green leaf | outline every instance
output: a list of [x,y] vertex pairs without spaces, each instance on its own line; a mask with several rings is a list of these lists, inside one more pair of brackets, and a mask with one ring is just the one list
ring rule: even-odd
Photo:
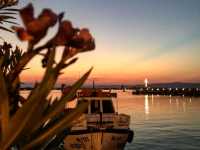
[[92,68],[82,76],[79,80],[74,83],[69,91],[70,92],[63,96],[62,96],[60,100],[54,105],[52,106],[54,107],[50,107],[49,111],[48,111],[42,119],[42,120],[38,122],[38,123],[32,131],[35,131],[37,129],[49,119],[54,117],[58,114],[64,110],[66,102],[69,100],[71,100],[75,95],[77,90],[81,87],[88,77],[91,72],[93,68]]
[[18,23],[11,21],[4,20],[3,22],[8,23],[15,25],[20,25]]
[[29,143],[22,148],[22,150],[29,150],[34,148],[34,147],[46,142],[46,141],[50,140],[53,136],[61,132],[65,129],[71,127],[73,124],[72,120],[73,121],[79,117],[85,111],[88,106],[88,103],[86,102],[81,102],[77,107],[64,117],[53,125],[54,126],[49,127],[47,130],[42,133],[37,137],[34,139]]
[[20,139],[20,137],[23,137],[29,133],[33,125],[34,127],[34,122],[38,122],[36,121],[39,120],[46,102],[45,100],[47,96],[53,87],[56,81],[57,77],[56,77],[54,72],[49,72],[52,70],[52,66],[49,64],[53,64],[55,55],[55,49],[53,49],[50,54],[48,66],[46,72],[42,81],[31,93],[28,98],[28,100],[15,114],[11,119],[11,127],[9,131],[8,135],[4,141],[2,143],[2,149],[7,149],[12,143],[13,142]]
[[0,26],[0,29],[6,31],[13,33],[15,33],[13,31],[9,29],[2,26]]
[[73,59],[68,62],[69,63],[63,64],[62,68],[65,68],[71,65],[72,64],[73,64],[79,59],[77,58],[73,58]]
[[27,64],[28,64],[29,61],[31,61],[31,59],[41,51],[47,48],[47,47],[46,43],[45,45],[39,47],[31,51],[29,51],[23,54],[21,59],[20,60],[16,65],[14,69],[9,75],[9,81],[12,82],[16,79],[17,75],[18,77],[19,75]]
[[0,9],[6,8],[14,6],[18,4],[18,0],[1,0],[0,3]]
[[15,12],[20,10],[18,9],[10,8],[6,8],[2,10],[9,11],[15,11]]
[[1,116],[1,126],[2,132],[1,130],[2,139],[6,139],[5,138],[7,135],[9,128],[9,123],[10,119],[9,114],[9,97],[7,91],[7,89],[5,81],[2,70],[0,68],[0,92],[1,90],[0,99],[0,108],[1,114],[0,112]]
[[17,19],[15,17],[6,15],[0,15],[0,20],[11,19]]
[[14,12],[0,12],[0,15],[16,15],[18,13]]

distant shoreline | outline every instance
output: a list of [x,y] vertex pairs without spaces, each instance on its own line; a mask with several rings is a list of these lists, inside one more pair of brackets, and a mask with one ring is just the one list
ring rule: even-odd
[[[149,87],[156,88],[200,88],[200,83],[191,83],[177,82],[173,82],[171,83],[153,83],[148,85]],[[108,89],[132,89],[137,88],[144,87],[144,84],[97,84],[96,83],[95,88]],[[31,83],[24,83],[20,85],[21,90],[22,89],[29,89],[29,90],[33,89],[35,84]],[[59,89],[57,90],[61,89],[62,84],[56,84],[54,88],[55,89]],[[94,85],[90,84],[87,84],[83,85],[83,88],[90,88]],[[70,86],[66,84],[65,84],[65,86]]]

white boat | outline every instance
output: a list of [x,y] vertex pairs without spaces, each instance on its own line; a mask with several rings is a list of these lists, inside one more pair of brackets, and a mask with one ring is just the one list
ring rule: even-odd
[[127,142],[132,142],[134,134],[132,130],[130,130],[129,126],[130,120],[130,116],[123,114],[118,114],[114,107],[113,101],[112,99],[117,97],[116,93],[112,93],[107,91],[92,89],[85,89],[77,93],[77,103],[84,101],[88,101],[89,103],[87,111],[77,120],[75,120],[74,124],[64,141],[64,148],[67,150],[123,150]]

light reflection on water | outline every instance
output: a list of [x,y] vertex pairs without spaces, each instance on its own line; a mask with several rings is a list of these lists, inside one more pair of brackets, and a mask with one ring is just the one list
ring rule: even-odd
[[[200,98],[179,97],[167,96],[140,96],[132,95],[130,90],[126,92],[118,91],[117,90],[118,96],[119,113],[125,113],[131,115],[131,127],[135,132],[135,138],[133,142],[129,144],[127,144],[125,150],[200,150],[200,116],[199,118],[200,110]],[[60,96],[60,91],[54,91],[50,94],[53,96]],[[27,96],[28,92],[22,92],[22,95]]]
[[119,112],[125,113],[131,115],[131,127],[135,132],[135,139],[131,144],[127,144],[125,150],[200,150],[200,119],[199,115],[200,111],[200,98],[179,97],[159,96],[141,96],[132,95],[131,92],[124,92],[118,91],[119,108]]
[[145,106],[144,104],[145,109],[145,113],[148,117],[149,111],[149,104],[148,95],[145,95]]

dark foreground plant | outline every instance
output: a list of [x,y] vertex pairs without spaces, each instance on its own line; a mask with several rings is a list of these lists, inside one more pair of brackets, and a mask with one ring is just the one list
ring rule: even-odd
[[18,2],[18,0],[0,0],[0,29],[4,31],[13,32],[10,28],[6,27],[5,24],[12,24],[10,25],[16,24],[15,19],[16,19],[15,16],[17,14],[18,10],[13,8],[13,6],[15,6]]
[[[60,100],[54,101],[51,105],[52,98],[48,98],[49,93],[53,88],[57,80],[63,69],[76,62],[78,58],[73,58],[76,54],[94,49],[95,47],[94,39],[86,28],[81,29],[73,27],[72,23],[68,20],[63,20],[64,13],[57,14],[49,9],[44,9],[37,18],[34,15],[34,11],[33,6],[30,4],[19,11],[25,27],[12,27],[21,41],[28,41],[28,47],[26,51],[22,51],[18,48],[13,50],[12,46],[6,42],[0,46],[0,106],[1,116],[0,149],[5,150],[15,148],[22,150],[39,149],[43,149],[47,148],[49,144],[56,143],[60,140],[59,136],[63,136],[64,131],[68,128],[72,126],[72,121],[80,116],[81,113],[86,109],[88,104],[84,102],[82,103],[76,108],[70,112],[64,111],[66,102],[72,99],[76,93],[76,92],[82,85],[89,75],[92,69],[87,72],[77,81],[73,84],[66,94],[61,96]],[[45,68],[45,73],[40,83],[30,92],[29,96],[25,99],[19,95],[20,75],[30,60],[38,55],[43,56],[42,63],[42,67]],[[42,45],[37,45],[46,35],[50,27],[54,27],[58,23],[58,30],[55,36]],[[61,59],[56,63],[55,57],[56,53],[61,53]]]

